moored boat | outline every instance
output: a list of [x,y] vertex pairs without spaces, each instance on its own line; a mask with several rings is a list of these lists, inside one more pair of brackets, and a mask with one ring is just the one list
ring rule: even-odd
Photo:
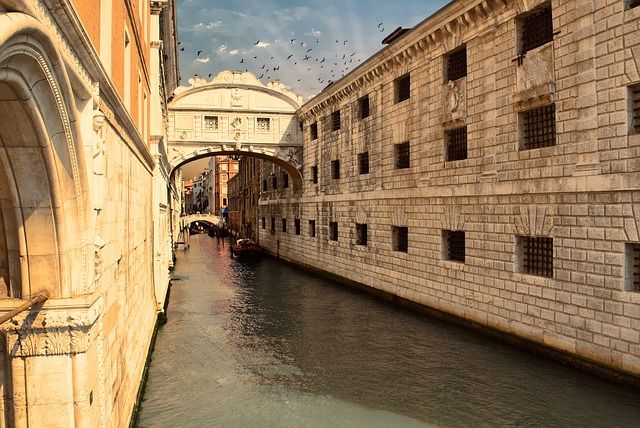
[[250,239],[244,238],[240,238],[236,242],[230,246],[230,254],[233,259],[234,256],[241,257],[256,257],[261,255],[263,250],[256,242]]

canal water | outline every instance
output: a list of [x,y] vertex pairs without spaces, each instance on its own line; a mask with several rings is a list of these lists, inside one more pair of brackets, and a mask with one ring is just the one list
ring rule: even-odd
[[506,427],[640,427],[640,393],[525,352],[466,329],[429,318],[266,257],[254,263],[229,259],[228,246],[204,235],[192,236],[190,249],[178,255],[166,325],[159,330],[138,423],[139,427],[305,428]]

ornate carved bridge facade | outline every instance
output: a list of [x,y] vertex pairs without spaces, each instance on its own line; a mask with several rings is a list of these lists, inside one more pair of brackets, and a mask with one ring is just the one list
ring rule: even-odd
[[210,81],[196,76],[189,80],[190,86],[183,86],[176,89],[174,98],[169,105],[168,156],[173,169],[199,158],[218,155],[247,155],[272,161],[286,170],[292,178],[294,185],[301,185],[302,132],[295,114],[303,100],[278,81],[265,85],[250,72],[222,71]]

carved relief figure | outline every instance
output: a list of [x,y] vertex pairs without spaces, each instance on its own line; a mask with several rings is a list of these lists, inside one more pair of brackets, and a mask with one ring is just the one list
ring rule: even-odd
[[243,98],[242,93],[239,88],[233,88],[231,92],[231,105],[237,107],[241,107],[242,105]]

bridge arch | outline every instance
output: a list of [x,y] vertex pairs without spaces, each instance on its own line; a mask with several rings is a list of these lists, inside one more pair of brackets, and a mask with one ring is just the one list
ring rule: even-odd
[[180,217],[181,226],[182,228],[187,227],[191,224],[195,222],[201,222],[208,223],[214,226],[218,226],[222,221],[222,217],[210,214],[191,214],[193,215],[188,215]]
[[296,113],[303,100],[280,82],[271,82],[265,85],[250,72],[222,71],[210,81],[197,77],[189,80],[190,86],[178,87],[169,106],[169,158],[173,171],[187,163],[204,157],[221,155],[250,156],[270,161],[284,169],[291,176],[294,188],[302,186],[301,162],[302,158],[302,132]]
[[[0,276],[0,296],[23,297],[42,290],[48,291],[51,297],[70,297],[84,293],[92,279],[87,276],[90,255],[88,187],[77,107],[82,102],[72,88],[70,79],[61,56],[45,30],[37,20],[25,14],[14,12],[0,15],[0,115],[3,119],[0,123]],[[90,99],[89,92],[82,94],[85,103]]]

